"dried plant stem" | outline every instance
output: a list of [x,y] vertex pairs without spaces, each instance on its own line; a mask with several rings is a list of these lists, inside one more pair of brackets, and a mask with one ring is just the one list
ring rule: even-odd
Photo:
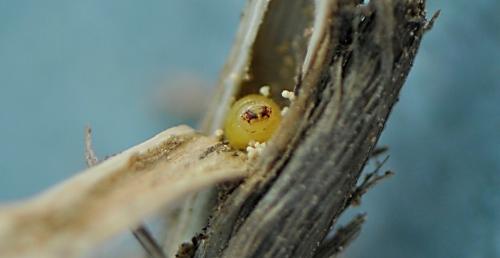
[[[136,227],[131,229],[132,233],[137,240],[143,248],[150,258],[166,258],[165,254],[164,254],[162,249],[147,228],[145,224],[141,223]],[[85,130],[85,157],[86,163],[89,168],[96,165],[99,161],[93,149],[92,142],[92,131],[91,127],[87,126]]]
[[[199,258],[230,257],[248,258],[253,257],[314,257],[319,245],[349,203],[356,190],[364,191],[381,177],[376,176],[359,188],[355,188],[361,172],[372,153],[409,72],[423,36],[433,23],[426,20],[425,0],[373,0],[364,6],[360,0],[319,0],[308,2],[315,5],[315,18],[308,46],[300,68],[292,78],[296,78],[294,91],[297,95],[274,138],[270,141],[261,159],[257,161],[251,176],[230,193],[222,193],[224,197],[217,205],[204,232],[205,237],[198,245],[195,256]],[[293,18],[300,17],[300,13],[281,5],[284,1],[270,0],[266,7],[262,30],[256,33],[257,39],[246,54],[257,58],[246,64],[245,74],[232,74],[235,78],[249,77],[248,81],[238,82],[234,85],[222,84],[219,97],[224,96],[224,92],[236,91],[235,96],[254,90],[249,82],[265,82],[266,78],[274,78],[277,84],[287,82],[271,75],[280,73],[283,63],[278,61],[265,69],[259,68],[258,59],[281,45],[274,39],[281,39],[279,32],[267,35],[268,28],[280,28],[287,33],[291,31],[298,36],[308,33],[291,28],[303,28],[299,18],[296,22],[283,17],[284,13]],[[224,107],[220,107],[207,117],[221,117]],[[246,26],[242,25],[237,35],[245,35]],[[303,1],[293,0],[285,2],[293,6]],[[228,64],[239,54],[233,52]],[[284,20],[290,21],[288,25],[278,26]],[[260,13],[257,9],[246,13]],[[192,221],[203,221],[202,216]],[[257,8],[249,3],[250,8]]]
[[61,184],[29,200],[0,207],[0,257],[35,257],[39,258],[52,257],[74,257],[83,254],[113,236],[128,229],[136,227],[141,221],[159,211],[174,207],[185,196],[218,183],[241,178],[246,174],[246,158],[239,153],[233,151],[216,140],[199,134],[186,125],[169,129],[144,142],[101,162]]

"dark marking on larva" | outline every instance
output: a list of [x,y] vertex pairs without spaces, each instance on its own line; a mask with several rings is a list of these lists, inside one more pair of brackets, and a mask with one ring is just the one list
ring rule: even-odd
[[265,118],[270,118],[270,117],[272,113],[272,108],[268,106],[262,106],[261,108],[260,117]]
[[264,105],[262,106],[256,107],[252,107],[246,110],[245,111],[241,116],[241,118],[245,121],[250,124],[251,123],[255,120],[267,119],[271,117],[272,112],[272,108],[268,106]]
[[250,124],[252,120],[254,120],[258,119],[258,115],[256,113],[249,109],[247,109],[241,116],[243,120],[244,120],[248,123]]

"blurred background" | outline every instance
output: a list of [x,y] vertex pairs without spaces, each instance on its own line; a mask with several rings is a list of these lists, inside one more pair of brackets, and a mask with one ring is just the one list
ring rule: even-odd
[[[0,1],[0,202],[8,202],[28,197],[84,169],[83,148],[83,128],[88,124],[94,129],[94,146],[98,155],[102,157],[116,153],[176,124],[185,123],[196,126],[230,48],[245,1],[156,0],[144,1],[119,0],[103,1],[35,1]],[[368,220],[359,238],[344,256],[349,258],[366,257],[395,258],[412,257],[500,257],[500,19],[498,15],[500,0],[429,1],[429,14],[442,8],[442,14],[432,31],[426,35],[414,66],[381,140],[381,144],[390,145],[390,158],[385,168],[396,172],[395,176],[383,182],[365,196],[362,206],[349,213],[368,212]]]

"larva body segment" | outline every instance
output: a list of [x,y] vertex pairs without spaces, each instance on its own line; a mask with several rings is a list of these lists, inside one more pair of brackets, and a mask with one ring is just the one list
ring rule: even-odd
[[231,146],[237,149],[245,149],[251,141],[260,142],[265,142],[271,137],[281,121],[281,111],[279,106],[271,99],[261,95],[252,94],[244,97],[235,102],[227,114],[224,127],[225,136]]

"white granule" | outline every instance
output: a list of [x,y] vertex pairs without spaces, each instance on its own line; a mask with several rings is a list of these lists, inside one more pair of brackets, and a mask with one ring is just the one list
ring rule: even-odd
[[262,95],[266,97],[269,97],[270,93],[270,86],[266,86],[268,85],[260,87],[259,92]]
[[252,142],[250,142],[246,149],[247,153],[249,159],[252,159],[258,157],[263,151],[266,146],[266,143]]
[[287,99],[291,101],[295,99],[295,94],[292,92],[287,90],[283,90],[281,94],[283,98]]
[[221,129],[216,129],[218,130],[215,130],[214,134],[217,139],[221,139],[223,137],[224,133],[225,132]]

